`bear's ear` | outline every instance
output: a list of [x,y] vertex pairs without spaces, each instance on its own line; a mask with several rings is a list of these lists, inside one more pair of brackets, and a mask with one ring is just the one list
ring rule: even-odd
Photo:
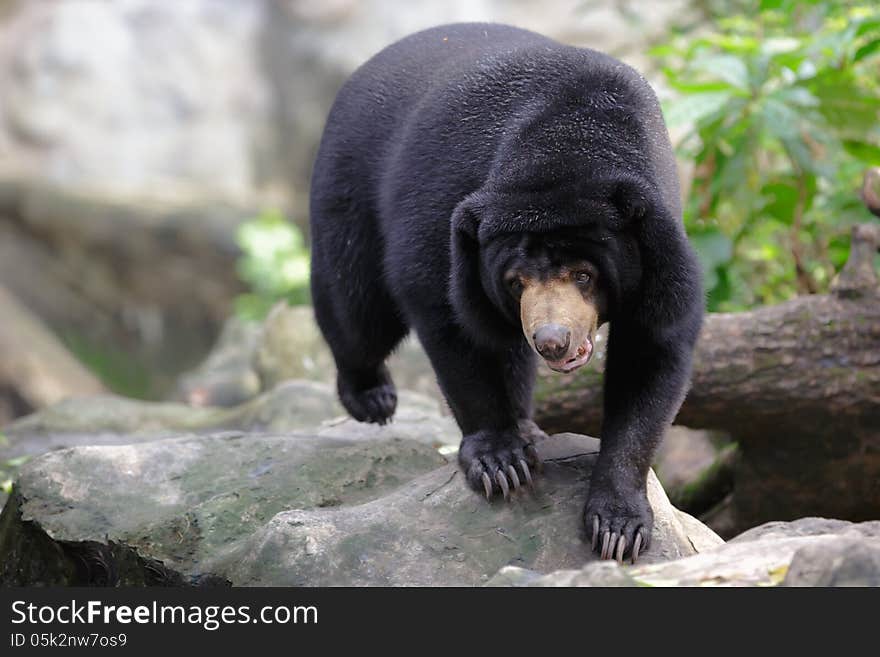
[[466,328],[473,339],[497,348],[498,342],[510,333],[510,327],[487,294],[482,279],[479,238],[478,237],[480,222],[488,203],[486,194],[479,191],[468,196],[458,204],[452,214],[451,223],[449,298],[459,323]]
[[652,191],[645,182],[635,179],[626,178],[615,182],[611,187],[610,200],[618,210],[621,220],[621,228],[625,229],[643,220],[651,211],[654,204]]
[[453,234],[453,240],[459,232],[462,237],[468,238],[477,242],[480,214],[483,204],[483,194],[480,192],[475,192],[464,199],[457,205],[453,212],[451,221]]

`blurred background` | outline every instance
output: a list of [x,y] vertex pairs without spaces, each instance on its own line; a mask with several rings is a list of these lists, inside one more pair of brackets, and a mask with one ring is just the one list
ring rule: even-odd
[[[880,11],[876,2],[757,0],[463,0],[415,2],[388,0],[0,0],[0,426],[69,396],[106,391],[147,400],[178,399],[193,405],[239,402],[267,387],[265,368],[255,379],[250,362],[260,323],[279,300],[304,311],[276,319],[285,335],[319,344],[308,310],[308,188],[311,163],[333,95],[353,69],[387,44],[413,31],[449,21],[496,21],[526,27],[568,43],[610,52],[641,70],[658,92],[679,155],[687,229],[703,263],[710,312],[742,312],[805,296],[827,294],[848,258],[853,224],[874,221],[865,204],[879,196],[875,178],[862,188],[864,172],[880,164]],[[225,393],[196,369],[224,332],[211,371],[244,371]],[[270,381],[332,367],[322,354],[293,350],[300,369],[269,376]]]

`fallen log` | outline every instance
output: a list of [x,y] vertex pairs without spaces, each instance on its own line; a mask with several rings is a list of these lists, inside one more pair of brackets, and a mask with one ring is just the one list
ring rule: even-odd
[[0,408],[0,424],[66,398],[101,393],[106,389],[95,376],[75,359],[41,321],[2,286],[0,286]]

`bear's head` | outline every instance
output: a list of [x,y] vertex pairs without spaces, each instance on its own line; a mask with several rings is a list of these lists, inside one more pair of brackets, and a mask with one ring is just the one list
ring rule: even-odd
[[596,329],[631,303],[638,290],[641,274],[638,224],[645,220],[649,202],[642,186],[636,181],[618,179],[579,187],[526,190],[481,189],[465,198],[454,210],[452,222],[450,299],[459,321],[475,341],[492,344],[495,348],[520,340],[522,335],[553,370],[568,373],[588,363],[593,353]]

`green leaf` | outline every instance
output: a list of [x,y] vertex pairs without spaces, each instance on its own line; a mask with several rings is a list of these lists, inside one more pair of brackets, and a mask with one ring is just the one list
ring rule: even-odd
[[717,229],[711,229],[706,231],[698,232],[690,235],[689,238],[698,256],[705,275],[712,273],[716,268],[729,262],[733,254],[733,245],[731,240]]
[[240,278],[252,289],[250,293],[239,296],[236,300],[236,311],[238,315],[247,319],[260,319],[277,300],[286,299],[302,304],[308,300],[309,255],[304,245],[304,239],[298,227],[286,221],[280,212],[269,210],[239,226],[237,241],[243,252],[236,265]]
[[880,81],[876,64],[880,50],[880,6],[876,2],[836,0],[762,0],[737,3],[735,7],[713,0],[703,10],[709,18],[698,36],[684,28],[664,52],[667,84],[682,97],[663,106],[671,125],[690,124],[692,128],[677,148],[694,166],[690,197],[685,201],[685,223],[705,271],[708,307],[714,310],[744,309],[758,303],[776,303],[799,293],[789,241],[794,213],[803,210],[800,233],[804,262],[824,292],[847,255],[848,228],[866,215],[855,191],[865,166],[880,164]]
[[6,460],[2,465],[9,468],[18,468],[25,464],[32,456],[26,455],[21,456]]
[[813,95],[820,99],[819,109],[829,124],[837,127],[842,134],[855,138],[862,136],[876,127],[880,118],[880,96],[862,87],[859,81],[851,71],[839,71],[829,70],[817,76],[807,85]]
[[880,39],[876,39],[871,41],[857,49],[853,57],[853,61],[857,62],[870,56],[880,50]]
[[749,75],[748,68],[744,60],[734,55],[715,55],[704,57],[694,63],[694,69],[705,72],[714,77],[723,80],[736,87],[745,90],[749,90]]
[[663,43],[648,49],[647,54],[649,57],[662,58],[678,54],[679,50],[671,43]]
[[759,51],[761,42],[758,38],[754,37],[737,34],[711,34],[696,42],[700,45],[709,45],[729,53],[752,54]]
[[806,88],[799,86],[794,86],[781,89],[773,94],[776,98],[780,99],[784,103],[800,107],[806,107],[811,108],[820,106],[820,100]]
[[[717,156],[718,163],[716,173],[712,181],[711,190],[722,199],[731,199],[739,193],[748,191],[748,177],[749,165],[752,159],[750,149],[734,147],[730,156]],[[749,206],[742,206],[742,210],[747,210]],[[740,145],[745,142],[739,141]]]
[[855,33],[856,36],[863,36],[872,32],[880,30],[880,19],[864,19],[860,21]]
[[798,202],[798,190],[794,180],[788,180],[790,181],[769,183],[762,188],[762,195],[766,201],[764,211],[778,220],[786,224],[791,224],[795,209]]
[[799,49],[802,44],[801,40],[793,37],[777,37],[765,40],[761,46],[761,52],[768,55],[775,55],[783,53],[790,53]]
[[734,93],[734,88],[729,83],[721,81],[711,82],[683,82],[677,79],[673,80],[669,79],[669,86],[677,91],[684,93],[692,93],[721,92]]
[[843,144],[846,151],[866,164],[870,166],[880,166],[880,146],[866,142],[851,140],[845,140]]
[[770,134],[782,140],[793,139],[797,138],[799,134],[799,129],[800,119],[797,113],[786,104],[772,97],[765,99],[761,107],[761,111],[764,121],[764,125]]
[[764,200],[763,213],[770,216],[786,225],[791,225],[800,197],[803,196],[803,212],[808,212],[813,202],[817,189],[816,176],[805,174],[798,177],[788,176],[776,179],[764,185],[760,193]]
[[779,136],[784,146],[786,153],[801,171],[809,172],[815,174],[825,174],[829,163],[823,162],[815,157],[809,146],[798,136],[790,138]]
[[780,9],[784,2],[784,0],[761,0],[760,4],[760,8],[761,12]]
[[664,115],[668,125],[673,126],[697,123],[723,109],[734,98],[731,91],[715,91],[685,96],[666,103],[664,107]]
[[275,302],[274,300],[257,294],[246,293],[238,296],[234,301],[235,314],[240,318],[249,321],[259,321],[264,319]]
[[831,239],[828,247],[829,257],[834,267],[838,270],[842,268],[848,260],[850,252],[850,243],[851,239],[849,234],[835,236]]

